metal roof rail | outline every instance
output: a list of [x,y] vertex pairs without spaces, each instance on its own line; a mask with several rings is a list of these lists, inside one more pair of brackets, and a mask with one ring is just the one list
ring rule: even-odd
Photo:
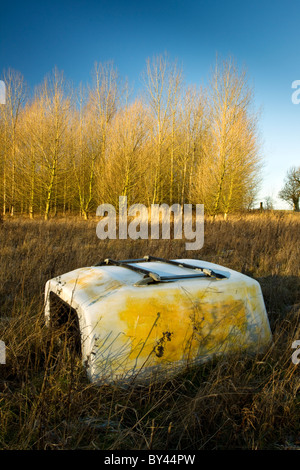
[[146,256],[143,258],[147,261],[152,261],[150,260],[163,262],[177,266],[190,269],[198,270],[202,272],[208,276],[213,277],[220,278],[218,279],[226,278],[226,276],[222,274],[216,272],[210,269],[201,267],[178,261],[168,260],[167,259],[150,256]]
[[145,269],[128,264],[129,261],[132,262],[134,261],[129,260],[123,261],[119,261],[108,258],[103,261],[103,262],[96,264],[96,266],[100,266],[107,265],[111,264],[112,265],[124,267],[132,270],[133,271],[149,276],[153,279],[153,281],[159,282],[161,279],[159,275],[158,274]]
[[[127,268],[131,270],[139,273],[144,274],[144,278],[140,281],[139,281],[134,285],[146,285],[155,282],[155,283],[187,279],[197,278],[201,277],[206,276],[218,279],[226,278],[226,276],[222,274],[216,272],[210,269],[204,268],[186,263],[159,258],[151,256],[145,256],[142,258],[121,260],[119,261],[108,258],[101,262],[95,266],[111,265],[119,266]],[[134,266],[129,263],[136,263],[147,262],[149,261],[156,261],[194,270],[202,272],[199,274],[190,274],[174,275],[162,276],[155,272],[145,269],[144,269],[139,266]]]

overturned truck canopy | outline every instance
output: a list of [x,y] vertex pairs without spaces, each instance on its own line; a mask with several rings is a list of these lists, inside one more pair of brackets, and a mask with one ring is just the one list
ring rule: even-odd
[[132,379],[148,380],[152,377],[173,375],[189,364],[205,362],[216,356],[240,351],[254,353],[262,352],[270,344],[272,337],[260,285],[257,281],[230,269],[214,264],[194,259],[167,260],[148,256],[141,259],[117,261],[108,259],[98,265],[78,269],[47,281],[45,291],[45,312],[47,324],[55,326],[72,321],[71,333],[77,351],[81,356],[91,382],[109,382]]

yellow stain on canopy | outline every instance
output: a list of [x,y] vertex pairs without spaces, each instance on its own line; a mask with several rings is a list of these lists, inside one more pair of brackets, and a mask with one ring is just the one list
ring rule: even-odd
[[137,360],[141,363],[151,357],[151,362],[155,364],[194,359],[198,355],[216,352],[224,347],[228,350],[236,350],[244,341],[243,335],[247,329],[247,321],[245,305],[243,301],[231,295],[220,294],[213,299],[206,297],[202,290],[191,299],[182,288],[178,287],[166,290],[159,290],[151,292],[151,300],[141,291],[133,297],[127,295],[124,308],[119,315],[120,320],[126,325],[125,334],[126,339],[131,338],[131,351],[128,359]]

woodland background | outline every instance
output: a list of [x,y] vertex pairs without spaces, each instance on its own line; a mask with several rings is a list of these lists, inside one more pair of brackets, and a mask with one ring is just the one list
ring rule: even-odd
[[217,61],[206,87],[199,87],[185,84],[182,70],[164,54],[148,60],[141,76],[142,88],[135,92],[120,78],[113,63],[95,64],[90,84],[76,89],[64,78],[64,74],[56,69],[33,91],[28,90],[24,79],[19,72],[7,70],[3,77],[6,84],[6,105],[0,107],[0,201],[2,214],[40,215],[46,219],[57,214],[78,214],[86,219],[95,212],[98,204],[111,203],[117,206],[119,196],[127,196],[129,205],[136,203],[149,205],[153,203],[204,203],[206,215],[225,214],[253,207],[259,186],[262,164],[258,126],[258,114],[254,108],[253,91],[248,85],[245,71],[239,71],[233,60]]

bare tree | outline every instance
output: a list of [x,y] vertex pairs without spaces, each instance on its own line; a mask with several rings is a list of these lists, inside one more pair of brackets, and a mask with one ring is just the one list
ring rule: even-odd
[[105,182],[102,183],[105,189],[106,196],[105,200],[114,204],[118,204],[118,196],[127,196],[129,204],[141,202],[145,199],[145,189],[147,182],[147,166],[144,157],[145,144],[147,143],[148,131],[146,124],[146,114],[140,101],[136,101],[132,104],[127,106],[116,114],[113,120],[108,137],[108,143],[107,160],[105,174]]
[[[151,119],[149,122],[152,123],[151,130],[154,144],[153,159],[153,189],[152,202],[162,202],[165,197],[165,190],[164,185],[168,180],[169,194],[169,198],[173,200],[172,190],[174,179],[174,152],[176,125],[176,115],[180,89],[182,81],[182,73],[175,63],[170,63],[167,57],[161,55],[147,60],[146,70],[143,75],[143,78],[146,91],[147,104],[149,107]],[[168,152],[168,143],[171,149]]]
[[220,64],[217,62],[211,81],[211,86],[209,92],[209,113],[208,118],[210,122],[211,134],[211,139],[207,150],[210,154],[210,165],[212,176],[212,187],[214,194],[213,203],[210,209],[213,216],[222,211],[226,219],[229,211],[243,207],[248,186],[254,182],[260,169],[260,157],[258,149],[258,141],[256,127],[257,115],[250,113],[253,95],[247,84],[246,75],[244,71],[240,73],[231,59]]
[[35,208],[35,199],[37,195],[37,190],[36,186],[38,173],[38,157],[35,146],[32,132],[35,126],[39,121],[39,117],[37,102],[33,101],[32,103],[27,104],[21,115],[20,124],[21,129],[20,146],[20,153],[21,153],[18,164],[18,177],[20,182],[19,187],[19,196],[27,207],[31,220],[34,216]]
[[60,189],[64,174],[67,170],[66,147],[66,140],[68,132],[70,120],[71,104],[70,91],[68,90],[62,73],[55,69],[50,77],[47,77],[36,98],[35,111],[37,119],[33,121],[30,130],[31,137],[35,155],[38,159],[39,170],[39,182],[41,194],[41,198],[44,206],[44,217],[46,221],[49,217],[50,210],[52,206],[56,212]]
[[205,162],[204,145],[208,135],[208,122],[206,118],[206,98],[202,90],[195,87],[189,87],[186,91],[182,104],[180,123],[181,144],[179,154],[177,161],[178,199],[183,205],[186,201],[204,203],[204,189],[206,186],[207,178],[205,175],[207,171],[207,167]]
[[81,213],[86,220],[96,195],[101,199],[103,180],[103,174],[106,163],[107,138],[110,124],[117,110],[118,100],[118,75],[112,63],[100,64],[96,63],[93,76],[94,82],[93,86],[89,91],[89,95],[87,104],[81,111],[78,130],[79,140],[80,162],[79,166],[75,165],[75,171],[79,197]]
[[294,211],[299,211],[300,186],[300,167],[291,167],[287,172],[284,186],[279,193],[280,198],[288,203],[292,206]]

